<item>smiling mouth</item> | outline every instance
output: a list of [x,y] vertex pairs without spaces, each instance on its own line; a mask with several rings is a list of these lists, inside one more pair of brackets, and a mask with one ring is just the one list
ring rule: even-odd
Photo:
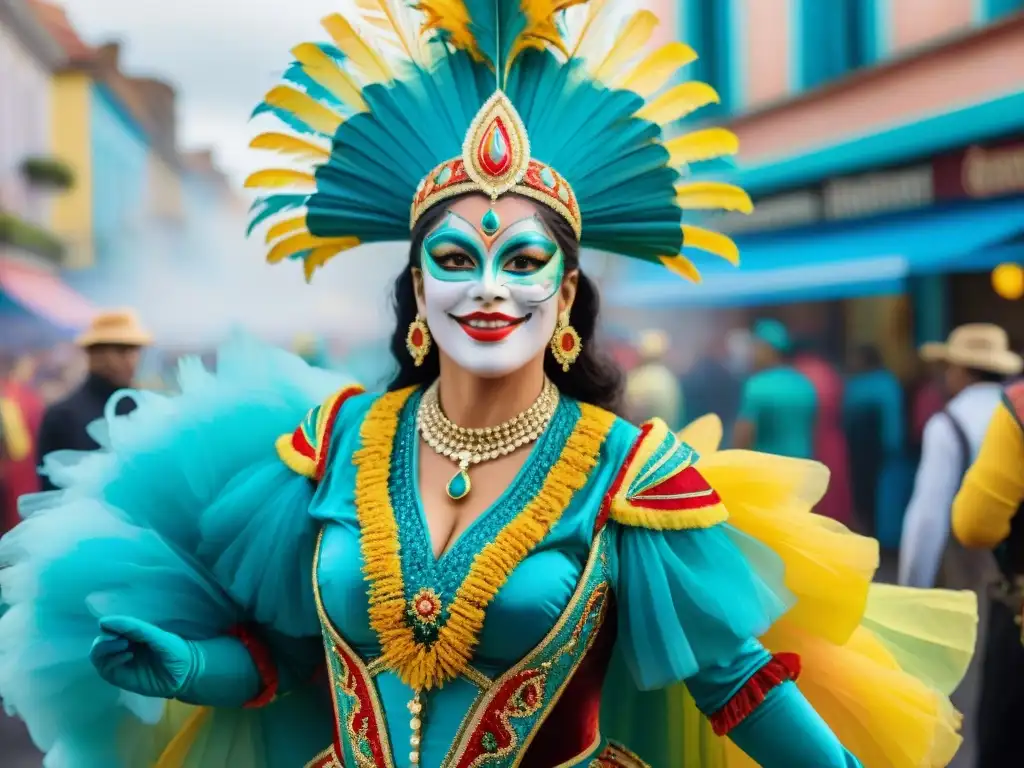
[[493,343],[501,341],[508,337],[518,327],[530,319],[530,314],[517,318],[498,313],[484,313],[478,312],[460,317],[450,315],[460,326],[469,337],[475,341],[486,343]]

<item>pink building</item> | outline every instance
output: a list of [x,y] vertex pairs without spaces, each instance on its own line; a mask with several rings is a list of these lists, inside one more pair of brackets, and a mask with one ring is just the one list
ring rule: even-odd
[[751,314],[774,314],[824,337],[835,359],[863,343],[879,344],[889,365],[910,376],[918,342],[945,337],[951,325],[971,321],[995,321],[1017,334],[1016,345],[1024,348],[1024,303],[999,299],[990,287],[989,271],[1000,262],[1024,262],[1024,0],[647,0],[663,20],[662,32],[690,43],[702,57],[688,74],[716,86],[723,102],[707,116],[736,130],[741,148],[735,167],[692,167],[695,177],[737,181],[753,195],[757,207],[751,216],[726,216],[713,223],[737,238],[745,264],[737,271],[696,254],[707,280],[699,288],[660,280],[640,269],[609,303],[642,308],[741,307]]

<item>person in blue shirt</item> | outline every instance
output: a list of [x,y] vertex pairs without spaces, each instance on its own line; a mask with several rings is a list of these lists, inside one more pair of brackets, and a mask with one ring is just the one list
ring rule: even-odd
[[852,373],[845,387],[844,420],[850,443],[856,509],[863,523],[869,526],[885,547],[894,548],[899,546],[903,512],[909,499],[913,481],[912,470],[907,456],[906,433],[907,420],[903,389],[897,377],[885,367],[879,351],[870,345],[857,348],[853,361]]
[[786,362],[793,346],[788,330],[781,322],[774,320],[760,320],[753,327],[755,373],[745,383],[733,438],[733,447],[798,458],[809,459],[814,457],[814,436],[818,405],[816,391],[811,381]]

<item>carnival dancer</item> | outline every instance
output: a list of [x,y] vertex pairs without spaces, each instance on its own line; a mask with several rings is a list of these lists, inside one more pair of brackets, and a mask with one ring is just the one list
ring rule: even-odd
[[[293,131],[260,135],[253,145],[316,161],[315,172],[259,171],[249,185],[273,190],[257,204],[253,225],[269,224],[270,261],[300,260],[308,272],[362,243],[410,239],[409,261],[395,283],[397,376],[383,396],[349,388],[288,354],[239,341],[222,350],[216,374],[186,364],[179,398],[142,394],[135,414],[106,423],[103,453],[48,457],[47,469],[62,492],[28,499],[26,520],[3,542],[1,584],[12,607],[0,622],[0,695],[28,724],[52,766],[402,766],[710,766],[724,763],[726,737],[767,768],[944,766],[957,748],[957,718],[942,693],[972,649],[929,640],[914,646],[919,622],[897,623],[907,612],[879,610],[868,595],[878,547],[809,512],[826,487],[828,473],[814,463],[737,451],[703,459],[657,420],[638,428],[612,415],[621,379],[594,348],[598,295],[578,261],[581,245],[657,262],[696,280],[683,244],[736,261],[729,239],[681,221],[684,208],[750,208],[741,189],[681,177],[686,164],[735,151],[735,137],[716,128],[676,136],[675,121],[716,97],[704,84],[671,84],[694,52],[678,42],[641,56],[656,19],[645,10],[616,23],[613,4],[539,3],[421,0],[414,9],[395,2],[364,0],[356,13],[324,20],[333,43],[299,45],[286,84],[270,91],[261,110],[278,114]],[[911,594],[926,615],[971,632],[974,598],[947,593]]]

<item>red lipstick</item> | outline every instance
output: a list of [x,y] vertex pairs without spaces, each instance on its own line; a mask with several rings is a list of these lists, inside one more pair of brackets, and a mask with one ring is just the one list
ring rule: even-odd
[[468,315],[453,318],[472,340],[484,343],[495,343],[504,340],[518,327],[526,321],[530,316],[516,318],[500,313],[475,312]]

